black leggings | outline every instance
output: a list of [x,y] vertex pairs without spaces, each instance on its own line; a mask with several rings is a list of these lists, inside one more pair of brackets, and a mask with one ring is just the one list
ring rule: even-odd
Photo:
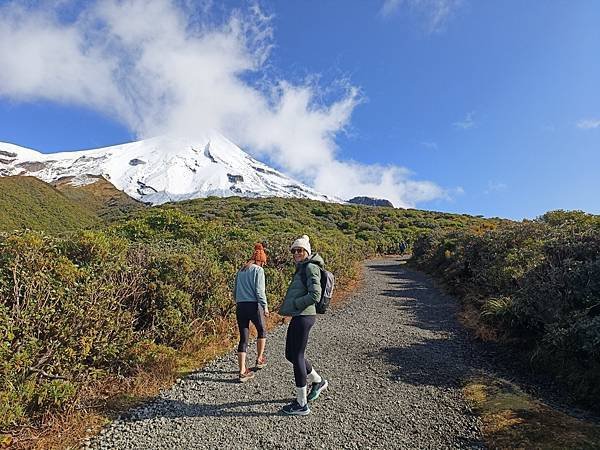
[[297,387],[303,387],[307,385],[307,374],[312,371],[312,365],[305,357],[305,352],[308,340],[310,330],[315,323],[316,316],[312,315],[305,315],[303,316],[294,316],[291,321],[287,331],[285,356],[287,360],[293,364],[295,383]]
[[247,352],[248,341],[249,337],[249,323],[252,322],[256,328],[259,339],[266,338],[266,332],[264,310],[262,306],[257,302],[238,302],[236,308],[236,314],[240,337],[238,348],[238,352]]

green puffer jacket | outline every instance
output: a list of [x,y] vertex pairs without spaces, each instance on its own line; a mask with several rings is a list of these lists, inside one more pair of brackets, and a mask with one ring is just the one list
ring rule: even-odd
[[[291,282],[279,311],[280,314],[286,316],[311,315],[316,315],[316,310],[315,305],[319,300],[321,296],[321,285],[320,283],[321,275],[319,267],[324,268],[324,260],[316,253],[304,261],[297,264],[295,273]],[[307,290],[302,282],[301,273],[306,269]]]

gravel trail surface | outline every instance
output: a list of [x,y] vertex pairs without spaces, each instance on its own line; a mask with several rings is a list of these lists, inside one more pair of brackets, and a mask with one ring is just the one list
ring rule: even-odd
[[[235,349],[179,382],[154,400],[128,412],[87,443],[85,448],[104,449],[187,449],[210,448],[271,449],[365,449],[371,448],[408,449],[483,448],[479,420],[470,410],[461,393],[461,382],[478,364],[477,348],[457,323],[455,302],[434,288],[427,276],[406,268],[401,260],[387,258],[366,262],[364,284],[340,306],[320,317],[311,332],[307,355],[319,373],[329,381],[329,388],[310,406],[312,413],[304,417],[283,416],[279,410],[295,397],[292,368],[283,356],[287,325],[272,331],[267,340],[268,367],[257,372],[255,379],[243,384],[238,383]],[[253,362],[255,357],[253,344],[249,350],[249,362]]]

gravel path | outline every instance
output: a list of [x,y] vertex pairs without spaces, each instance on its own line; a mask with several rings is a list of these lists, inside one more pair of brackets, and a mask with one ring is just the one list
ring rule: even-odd
[[[153,449],[238,448],[247,449],[320,449],[417,448],[422,449],[483,448],[478,419],[470,411],[461,394],[461,381],[477,364],[477,351],[455,320],[455,302],[434,288],[426,276],[408,269],[397,259],[378,259],[366,263],[365,283],[344,305],[320,317],[312,331],[307,354],[319,373],[329,380],[330,386],[311,406],[312,414],[304,417],[288,417],[280,414],[281,407],[290,402],[295,394],[291,365],[283,357],[286,325],[270,333],[267,343],[268,366],[244,385],[237,382],[235,350],[179,382],[152,402],[131,411],[109,426],[96,438],[86,444],[86,448]],[[255,359],[253,347],[249,352],[249,361]]]

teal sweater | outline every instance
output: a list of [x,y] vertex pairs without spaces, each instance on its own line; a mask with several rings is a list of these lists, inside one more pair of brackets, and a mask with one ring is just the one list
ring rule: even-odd
[[[320,271],[319,267],[324,268],[324,260],[316,253],[304,261],[297,264],[295,273],[291,282],[279,311],[280,314],[286,316],[311,315],[316,315],[316,309],[315,305],[319,300],[321,296]],[[302,282],[301,272],[306,270],[307,289]]]
[[266,312],[268,310],[267,301],[265,290],[265,277],[263,268],[257,265],[253,264],[246,268],[242,268],[236,275],[234,295],[236,303],[245,302],[259,302],[264,308]]

